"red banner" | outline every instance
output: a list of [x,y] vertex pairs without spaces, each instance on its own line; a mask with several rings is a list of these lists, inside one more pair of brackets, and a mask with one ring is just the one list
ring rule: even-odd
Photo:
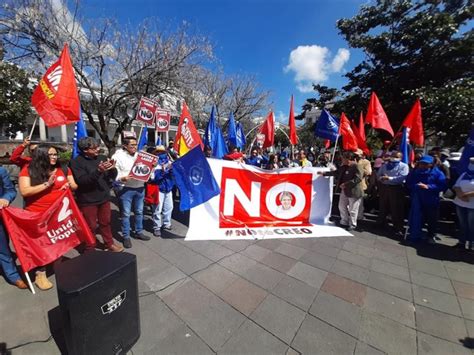
[[312,181],[313,177],[312,173],[276,174],[256,173],[242,169],[223,167],[221,178],[221,196],[219,208],[219,228],[228,228],[256,227],[267,226],[299,226],[310,225],[309,221],[311,205]]
[[26,272],[38,267],[46,265],[54,261],[82,242],[87,241],[91,244],[95,242],[95,237],[91,232],[80,211],[74,200],[73,196],[70,190],[66,190],[45,212],[32,212],[13,207],[9,207],[1,210],[2,215],[6,229],[7,229],[24,272]]
[[155,121],[155,113],[157,106],[157,105],[153,100],[143,97],[140,101],[136,117],[136,120],[144,122],[144,123],[150,127],[154,127]]
[[53,127],[73,123],[79,121],[80,117],[80,102],[73,68],[67,43],[65,45],[60,57],[46,72],[33,93],[31,100],[33,106],[48,127]]
[[157,108],[155,112],[156,131],[159,132],[168,132],[170,127],[170,123],[171,115],[170,111],[165,110],[160,108]]
[[140,151],[138,154],[133,166],[130,172],[129,177],[133,178],[133,179],[142,181],[147,182],[149,179],[154,167],[157,165],[158,159],[155,155]]

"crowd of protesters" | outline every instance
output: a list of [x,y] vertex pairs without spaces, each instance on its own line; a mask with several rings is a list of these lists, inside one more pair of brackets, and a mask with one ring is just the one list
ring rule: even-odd
[[[449,188],[453,193],[461,233],[456,248],[474,250],[474,158],[471,158],[468,170],[459,175],[448,158],[453,157],[446,149],[435,148],[425,155],[417,152],[411,165],[402,162],[402,154],[397,151],[382,150],[370,161],[361,149],[354,152],[345,151],[332,156],[328,150],[317,151],[313,148],[286,148],[278,152],[267,152],[255,146],[247,155],[233,148],[224,158],[268,170],[299,167],[317,167],[326,168],[320,176],[336,176],[335,187],[339,195],[338,207],[340,215],[338,225],[350,231],[360,229],[357,222],[364,218],[364,210],[378,211],[377,224],[386,226],[389,215],[393,226],[393,235],[406,243],[435,243],[439,213],[440,199]],[[148,183],[129,178],[129,174],[137,156],[137,140],[133,138],[123,138],[121,146],[110,159],[99,154],[100,146],[97,140],[88,137],[80,140],[78,146],[81,154],[70,161],[68,166],[60,164],[56,147],[44,144],[34,145],[27,139],[12,153],[11,161],[21,168],[19,179],[19,191],[24,200],[24,208],[28,211],[44,212],[66,188],[74,191],[76,201],[91,231],[95,232],[97,228],[102,237],[104,249],[114,253],[132,247],[132,238],[146,241],[151,238],[144,233],[144,202],[150,204],[152,210],[153,232],[154,237],[161,237],[162,230],[172,230],[173,192],[175,185],[171,163],[178,158],[171,140],[168,146],[151,147],[147,151],[157,156],[158,163]],[[27,288],[16,269],[5,231],[0,222],[0,260],[5,276],[9,282],[21,289]],[[5,169],[0,166],[0,208],[8,206],[15,199],[16,191]],[[111,224],[111,190],[117,197],[120,214],[122,246],[114,240]],[[35,284],[44,291],[53,287],[43,267],[35,270]],[[81,253],[93,250],[98,244],[82,245]],[[212,150],[206,146],[204,152],[207,157],[212,157]],[[409,194],[410,210],[406,210],[406,198]],[[134,224],[132,229],[131,220],[132,211],[134,215]],[[427,233],[422,232],[426,223]],[[28,148],[28,155],[23,154]]]

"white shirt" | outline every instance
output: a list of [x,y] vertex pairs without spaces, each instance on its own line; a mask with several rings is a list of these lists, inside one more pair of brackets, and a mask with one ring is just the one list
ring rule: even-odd
[[[463,180],[461,179],[464,177],[465,173],[464,173],[460,175],[460,176],[453,187],[457,187],[460,188],[463,193],[470,192],[474,191],[474,179],[468,180],[467,179]],[[456,196],[455,200],[454,198],[454,203],[459,206],[471,209],[474,209],[474,196],[470,196],[468,202],[464,201],[463,201]]]
[[121,178],[129,175],[130,172],[137,157],[138,153],[131,155],[124,149],[118,149],[112,157],[112,158],[116,163],[117,175],[116,180],[122,183],[126,187],[135,188],[139,188],[144,186],[144,182],[139,180],[131,179],[125,182],[121,182]]

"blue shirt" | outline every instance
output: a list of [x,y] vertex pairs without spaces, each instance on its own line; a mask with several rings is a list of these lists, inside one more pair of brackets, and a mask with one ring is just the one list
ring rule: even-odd
[[[393,164],[393,162],[387,162],[381,166],[377,173],[378,180],[382,183],[388,185],[401,185],[404,183],[407,176],[409,172],[409,168],[407,164],[400,162]],[[380,180],[380,178],[385,175],[389,176],[389,180]],[[388,168],[393,167],[390,169]]]

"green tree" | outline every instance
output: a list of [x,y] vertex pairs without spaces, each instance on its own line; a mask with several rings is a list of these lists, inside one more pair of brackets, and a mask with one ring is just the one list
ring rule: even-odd
[[28,116],[32,115],[30,99],[31,95],[31,91],[29,84],[28,74],[16,65],[3,61],[3,51],[0,44],[0,127],[2,127],[5,134],[11,137],[15,137],[16,131],[25,131],[25,121]]
[[334,106],[335,111],[344,111],[351,117],[357,117],[361,109],[365,109],[371,92],[376,91],[396,131],[417,97],[422,100],[424,122],[428,135],[443,134],[446,144],[455,144],[463,140],[469,130],[473,108],[473,75],[474,31],[468,26],[473,17],[474,6],[470,0],[422,0],[418,1],[404,0],[378,0],[375,4],[362,7],[357,15],[349,19],[341,19],[337,23],[340,33],[351,47],[363,50],[366,56],[364,60],[346,75],[349,80],[348,85],[344,87],[345,97]]

